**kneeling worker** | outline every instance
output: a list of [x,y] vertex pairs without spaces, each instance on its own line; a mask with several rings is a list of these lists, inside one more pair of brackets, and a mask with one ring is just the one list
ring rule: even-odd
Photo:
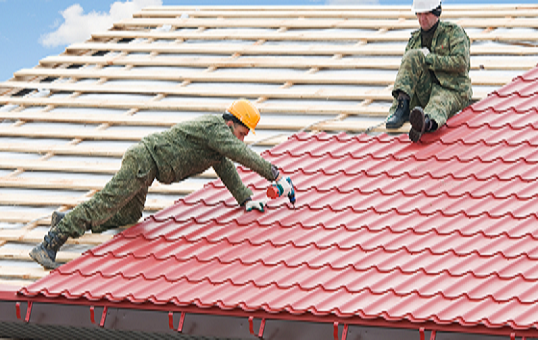
[[413,0],[412,9],[416,15],[421,28],[413,32],[407,44],[396,79],[392,93],[394,100],[389,112],[391,114],[386,122],[386,128],[391,129],[400,128],[407,120],[412,124],[408,136],[413,142],[417,142],[425,132],[432,132],[445,124],[446,120],[467,106],[472,96],[471,81],[469,77],[470,59],[470,41],[464,30],[456,24],[438,20],[441,13],[441,0]]
[[256,172],[266,179],[287,187],[288,183],[279,173],[278,169],[249,148],[243,141],[251,129],[253,132],[260,118],[259,110],[247,100],[241,99],[233,102],[222,116],[216,115],[205,115],[195,119],[177,124],[168,130],[146,136],[142,141],[129,148],[123,156],[121,167],[104,188],[89,200],[80,204],[67,214],[53,212],[50,230],[42,242],[28,253],[32,259],[50,270],[59,266],[55,261],[56,253],[69,237],[78,238],[88,230],[99,232],[125,225],[136,223],[141,217],[149,187],[156,178],[160,183],[170,184],[200,173],[212,167],[238,203],[249,211],[253,209],[264,211],[265,201],[255,201],[251,199],[252,191],[243,184],[232,160]]

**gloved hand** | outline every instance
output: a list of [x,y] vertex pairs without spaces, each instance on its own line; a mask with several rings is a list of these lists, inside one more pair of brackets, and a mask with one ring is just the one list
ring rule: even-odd
[[249,200],[245,203],[245,207],[247,212],[252,210],[255,209],[260,211],[262,212],[266,211],[264,210],[266,203],[266,201],[264,200]]
[[292,189],[292,187],[290,183],[288,182],[287,177],[283,177],[283,176],[279,179],[281,180],[276,181],[276,184],[281,187],[282,192],[281,196],[285,196],[289,194]]
[[419,49],[424,55],[425,58],[430,52],[428,48],[424,47],[424,48]]

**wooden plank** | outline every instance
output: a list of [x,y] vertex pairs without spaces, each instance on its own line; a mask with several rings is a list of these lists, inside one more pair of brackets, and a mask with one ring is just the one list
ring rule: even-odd
[[[89,199],[85,197],[77,197],[58,195],[46,195],[24,194],[5,194],[0,197],[0,205],[17,206],[62,206],[73,207]],[[157,211],[173,205],[175,200],[173,199],[147,199],[144,208],[145,211]]]
[[36,220],[37,225],[50,225],[50,216],[46,217],[42,217],[46,214],[40,213],[35,213],[27,211],[2,211],[2,214],[0,214],[0,222],[14,224],[26,224],[32,221]]
[[[117,65],[122,66],[130,65],[137,66],[182,66],[193,67],[240,68],[297,68],[304,69],[308,68],[345,69],[386,69],[397,70],[400,65],[401,57],[385,58],[371,58],[367,59],[357,58],[345,58],[337,60],[328,58],[280,57],[242,57],[235,59],[230,59],[226,57],[171,57],[159,56],[159,58],[151,57],[131,57],[79,56],[61,55],[47,57],[39,61],[41,65],[50,67],[61,63],[74,64]],[[536,66],[536,61],[507,56],[501,58],[481,60],[478,62],[471,58],[471,70],[527,70]]]
[[51,145],[27,143],[0,143],[0,152],[9,152],[32,153],[43,154],[52,153],[56,155],[69,155],[84,156],[107,157],[122,157],[127,148],[109,146],[103,147],[91,147],[76,145]]
[[[282,27],[299,29],[308,29],[315,28],[322,29],[337,28],[360,29],[417,29],[419,25],[416,19],[352,19],[340,18],[312,19],[305,18],[300,20],[288,18],[279,19],[271,18],[249,18],[245,19],[241,18],[220,19],[178,18],[133,18],[129,19],[125,19],[113,25],[114,28],[118,28],[159,27],[165,25],[170,25],[175,27],[190,28],[207,27],[218,28],[222,27],[247,28],[278,28]],[[452,20],[446,21],[453,21],[465,28],[478,28],[499,27],[514,28],[519,27],[534,28],[538,27],[538,21],[534,18],[513,18],[501,17],[499,18],[476,18]]]
[[[133,18],[174,18],[188,15],[189,18],[211,18],[215,17],[230,18],[297,18],[301,17],[308,18],[339,18],[356,19],[363,18],[376,19],[381,17],[385,19],[400,19],[398,18],[412,19],[416,18],[415,14],[411,11],[411,5],[404,9],[387,6],[385,7],[380,7],[376,10],[365,8],[358,10],[354,7],[332,11],[320,10],[305,11],[300,9],[284,11],[284,10],[277,11],[269,7],[266,11],[254,10],[233,11],[217,10],[178,10],[163,8],[160,10],[142,11],[134,14]],[[442,18],[460,18],[464,17],[475,18],[494,18],[517,17],[538,17],[538,10],[534,8],[524,9],[520,9],[492,10],[490,6],[485,6],[483,11],[459,9],[446,10],[444,4]]]
[[[209,43],[203,44],[167,44],[163,43],[141,44],[88,43],[78,43],[67,46],[67,51],[73,53],[77,53],[77,51],[96,50],[101,51],[121,51],[131,53],[135,52],[146,53],[155,52],[161,54],[165,53],[186,54],[227,54],[232,55],[236,53],[244,55],[333,55],[337,54],[348,55],[375,56],[399,56],[403,55],[405,48],[405,44],[397,45],[375,45],[371,44],[361,45],[354,45],[350,44],[342,45],[337,44],[331,45],[269,45],[220,44]],[[472,45],[470,51],[471,55],[534,55],[538,54],[538,47],[533,47],[511,46],[509,50],[504,46],[480,46]],[[538,26],[538,19],[535,24]]]
[[[0,83],[0,87],[5,87],[23,89],[45,89],[53,91],[65,91],[85,93],[128,94],[141,94],[152,95],[161,94],[194,97],[228,97],[232,99],[244,97],[251,98],[262,97],[284,99],[352,100],[361,101],[365,99],[391,101],[392,97],[388,91],[382,92],[373,91],[369,92],[353,89],[307,88],[275,88],[271,89],[243,88],[238,89],[230,86],[223,86],[219,88],[210,87],[206,89],[184,87],[162,86],[155,85],[149,86],[144,84],[138,85],[107,84],[101,85],[81,84],[45,83],[10,81]],[[493,85],[504,85],[513,77],[482,77],[482,84]],[[388,85],[393,83],[395,77],[378,77],[376,84],[366,83],[361,85]],[[366,80],[361,77],[352,78],[348,77],[343,77],[355,82],[360,78],[360,82]],[[338,79],[342,83],[346,79]]]
[[[375,32],[370,33],[364,32],[359,33],[353,32],[341,32],[335,33],[312,30],[312,32],[297,32],[289,31],[280,33],[276,32],[236,31],[231,32],[227,30],[217,31],[190,32],[176,31],[171,32],[151,31],[127,31],[111,30],[92,34],[93,39],[107,39],[120,38],[135,39],[140,38],[144,39],[167,40],[185,39],[206,40],[257,40],[261,39],[271,41],[356,41],[358,40],[370,42],[407,42],[410,36],[410,32],[397,32],[389,34],[382,34]],[[468,34],[471,41],[496,41],[500,42],[513,41],[538,41],[538,33],[534,32],[522,33],[500,33],[493,31],[488,33],[480,32],[471,32]],[[534,16],[538,18],[538,10]]]
[[[362,91],[354,89],[300,88],[278,88],[270,89],[242,88],[238,89],[228,86],[204,89],[184,87],[176,88],[172,87],[139,85],[124,85],[118,84],[102,85],[42,83],[9,81],[0,84],[0,86],[22,89],[45,89],[53,91],[68,91],[84,93],[123,94],[134,94],[153,95],[160,94],[193,97],[215,97],[219,98],[228,97],[231,101],[236,98],[253,98],[262,97],[280,99],[293,99],[298,100],[303,99],[326,100],[351,100],[359,102],[367,99],[374,100],[391,101],[392,97],[389,91],[380,92],[376,91]],[[482,77],[482,84],[493,85],[503,85],[512,79],[511,77]],[[156,125],[154,124],[143,124],[150,118],[133,119],[133,125]],[[170,118],[165,122],[161,122],[159,126],[170,126]],[[120,120],[120,117],[111,118],[110,123]],[[386,85],[392,84],[389,81]]]
[[269,18],[249,18],[245,19],[239,18],[222,19],[216,20],[215,19],[181,18],[132,18],[125,19],[113,25],[114,28],[118,28],[159,27],[165,25],[170,25],[176,27],[188,28],[209,27],[219,27],[226,28],[230,27],[241,28],[278,28],[282,27],[291,28],[317,28],[321,29],[336,28],[374,29],[376,30],[385,28],[390,29],[411,29],[419,27],[417,20],[362,19],[329,18],[320,20],[312,19],[304,19],[300,20],[287,18],[281,19]]
[[13,266],[0,266],[0,277],[12,277],[20,279],[29,280],[37,280],[42,278],[48,275],[49,271],[39,268],[11,267]]
[[[101,100],[72,98],[36,98],[16,97],[0,96],[0,105],[8,104],[30,106],[43,106],[74,107],[97,108],[150,110],[179,111],[190,111],[223,112],[227,107],[228,103],[198,102],[182,102],[136,101],[111,100],[105,99]],[[262,103],[256,106],[263,113],[286,114],[307,114],[314,115],[341,114],[354,115],[377,116],[386,116],[388,108],[377,106],[372,107],[356,105],[348,105],[336,104],[332,105],[306,104],[282,104]]]
[[[108,163],[88,162],[61,161],[49,160],[26,160],[20,159],[0,158],[0,169],[18,169],[20,168],[32,171],[44,171],[81,173],[113,174],[115,174],[119,169],[120,165],[119,163],[113,164]],[[213,169],[209,169],[203,173],[198,175],[198,177],[212,179],[216,178],[216,174]]]
[[[34,244],[42,242],[46,231],[34,230],[5,230],[0,230],[0,240],[5,241],[11,242],[30,243]],[[86,233],[79,238],[74,239],[70,237],[65,244],[98,245],[112,239],[113,235],[110,234]],[[121,227],[117,229],[125,229],[125,227]]]
[[[24,126],[19,127],[0,127],[0,136],[7,137],[18,137],[41,138],[77,139],[103,141],[139,141],[148,134],[147,131],[123,131],[120,133],[116,131],[106,130],[89,130],[73,128],[74,129],[56,129],[44,130],[43,128],[39,128]],[[265,140],[264,138],[249,134],[245,139],[245,143],[248,144],[256,143],[262,146],[273,146],[282,142],[283,138],[277,138],[270,140]]]
[[[5,260],[14,260],[31,261],[32,259],[28,256],[28,251],[24,250],[8,249],[4,249],[0,248],[0,259]],[[67,262],[79,257],[81,255],[80,253],[65,251],[59,251],[57,254],[56,261],[62,263]]]
[[[169,127],[184,120],[185,117],[173,116],[175,117],[152,115],[151,117],[135,116],[113,116],[106,114],[89,114],[49,112],[0,112],[0,119],[47,122],[64,122],[80,124],[105,124],[139,126],[164,126]],[[117,148],[112,150],[73,146],[64,146],[48,147],[40,145],[34,145],[30,152],[40,153],[51,152],[58,154],[65,154],[115,156],[122,156],[127,148]],[[262,117],[257,127],[258,130],[301,130],[311,123],[309,120],[297,119],[291,118],[281,119]],[[0,151],[28,152],[29,147],[27,145],[7,144],[0,144]]]
[[[104,179],[80,179],[82,178],[72,179],[38,178],[0,177],[0,187],[9,188],[34,189],[48,189],[71,190],[83,191],[84,190],[101,190],[108,181]],[[199,183],[181,182],[168,185],[159,184],[158,182],[155,182],[149,189],[149,193],[186,195],[202,188],[203,184]]]
[[26,280],[18,279],[0,279],[0,285],[3,286],[10,286],[15,287],[19,289],[27,286],[36,281],[31,279]]
[[[171,5],[169,6],[149,6],[142,9],[142,12],[156,11],[197,11],[204,12],[227,11],[231,12],[244,11],[248,12],[269,11],[273,11],[286,12],[291,11],[312,12],[318,12],[320,9],[319,5],[308,6],[300,5],[270,6],[242,5],[209,6],[191,5]],[[404,5],[363,5],[343,6],[341,5],[323,6],[323,11],[328,12],[337,11],[335,12],[365,11],[382,12],[388,10],[405,10],[410,11],[412,4]],[[487,11],[529,10],[534,9],[538,9],[538,5],[534,4],[490,4]],[[465,11],[469,12],[476,11],[480,12],[484,11],[484,4],[465,4],[461,5],[453,4],[447,5],[443,4],[443,13],[454,11]]]
[[[282,84],[289,82],[297,84],[357,85],[386,86],[394,83],[395,75],[385,74],[343,75],[328,75],[321,73],[299,75],[275,72],[271,74],[263,73],[242,73],[228,74],[195,72],[132,71],[110,70],[94,71],[34,68],[36,69],[23,69],[15,73],[15,77],[32,77],[36,76],[86,78],[100,78],[130,80],[157,80],[178,81],[178,85],[183,81],[187,80],[195,82],[234,82],[257,83],[271,83]],[[197,88],[151,85],[153,86],[141,85],[143,86],[115,84],[109,85],[105,84],[49,83],[7,81],[0,83],[0,87],[9,87],[43,89],[50,89],[58,91],[147,94],[156,94],[161,93],[184,96],[218,97],[222,96],[239,97],[259,97],[264,96],[278,98],[323,98],[348,100],[352,99],[363,100],[367,99],[378,100],[390,100],[387,91],[362,91],[353,90],[307,89],[282,88],[268,89],[236,89],[227,87],[223,89],[212,88],[207,90]],[[477,74],[471,78],[473,85],[486,85],[490,86],[503,85],[512,80],[511,76],[492,76]]]

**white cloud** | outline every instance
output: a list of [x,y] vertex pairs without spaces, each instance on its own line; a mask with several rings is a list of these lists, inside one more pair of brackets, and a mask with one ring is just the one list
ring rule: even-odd
[[376,0],[327,0],[325,5],[378,5],[380,1]]
[[132,16],[136,12],[147,6],[158,6],[162,5],[162,0],[133,0],[124,2],[118,1],[113,3],[110,7],[110,11],[107,13],[92,11],[86,15],[81,5],[75,4],[61,12],[64,21],[56,30],[41,36],[39,42],[46,47],[55,47],[83,41],[91,37],[91,33],[107,30],[112,27],[113,23]]

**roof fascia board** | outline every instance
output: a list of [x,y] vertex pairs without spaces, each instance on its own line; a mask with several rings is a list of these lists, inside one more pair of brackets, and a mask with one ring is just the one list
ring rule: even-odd
[[[389,328],[416,329],[423,328],[427,330],[435,330],[439,332],[462,333],[503,336],[509,336],[515,332],[520,336],[538,338],[538,329],[515,329],[509,326],[491,328],[483,324],[466,326],[454,323],[441,325],[431,321],[418,323],[405,320],[388,321],[381,318],[370,319],[361,317],[357,315],[349,317],[339,317],[335,315],[314,315],[308,312],[300,315],[296,315],[285,313],[271,313],[263,311],[254,311],[250,312],[238,309],[226,310],[216,307],[203,308],[191,305],[182,307],[173,304],[157,305],[152,303],[134,304],[126,301],[118,302],[113,302],[101,300],[96,301],[80,300],[75,301],[62,297],[55,298],[56,302],[52,303],[50,299],[45,297],[36,297],[30,298],[8,294],[5,300],[0,299],[0,306],[4,301],[19,302],[32,302],[35,307],[41,305],[45,306],[68,305],[88,308],[94,306],[98,308],[107,307],[111,309],[120,309],[126,312],[130,310],[164,312],[185,313],[189,315],[222,316],[243,318],[247,323],[250,316],[259,320],[264,319],[268,322],[281,321],[296,321],[313,323],[332,324],[336,322],[342,325],[346,324],[350,325],[376,327]],[[25,315],[25,304],[21,313]],[[101,316],[95,315],[96,320]],[[12,313],[15,315],[15,308]]]

